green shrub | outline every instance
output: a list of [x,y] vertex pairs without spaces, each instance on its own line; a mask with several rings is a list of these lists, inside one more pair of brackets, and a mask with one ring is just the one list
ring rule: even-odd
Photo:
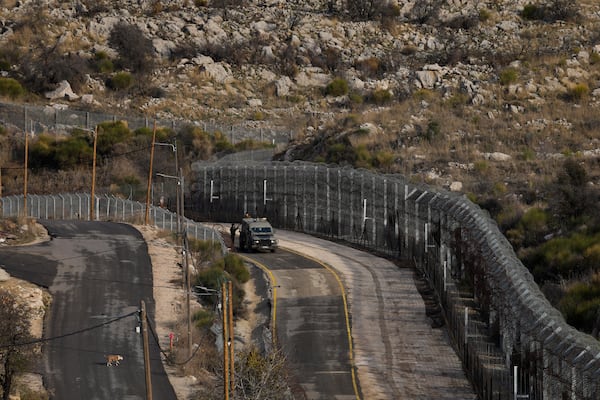
[[590,282],[580,282],[568,287],[565,293],[559,303],[558,308],[563,314],[567,322],[574,327],[584,332],[591,333],[594,328],[600,306],[600,279],[597,273],[593,277]]
[[432,141],[440,136],[441,128],[440,124],[437,120],[433,120],[428,123],[426,132],[425,136],[427,140],[431,142]]
[[189,250],[196,255],[196,258],[200,263],[208,261],[213,261],[221,257],[221,247],[219,243],[215,241],[204,240],[200,240],[193,238],[189,238],[188,241]]
[[110,154],[113,150],[113,148],[116,144],[126,142],[133,135],[124,121],[116,121],[114,122],[104,122],[98,125],[97,148],[97,154],[104,156]]
[[71,169],[76,167],[81,164],[87,164],[93,159],[93,149],[85,138],[77,137],[72,137],[64,140],[57,141],[55,147],[55,159],[59,169]]
[[359,105],[363,103],[364,101],[364,100],[363,96],[358,93],[355,92],[351,92],[348,97],[350,101],[351,102],[356,105]]
[[224,270],[234,277],[237,282],[242,283],[246,283],[250,278],[250,274],[248,269],[244,263],[243,259],[235,254],[229,253],[223,258],[224,266]]
[[513,83],[517,81],[518,77],[518,72],[516,69],[512,68],[507,68],[503,70],[502,70],[499,75],[499,80],[501,85],[508,85]]
[[384,170],[388,169],[394,164],[395,160],[395,156],[393,152],[389,151],[383,151],[383,150],[376,153],[373,159],[373,163],[375,167],[380,168]]
[[586,97],[589,94],[590,90],[587,84],[578,84],[574,86],[573,86],[568,89],[565,97],[569,101],[577,102],[581,100]]
[[381,89],[377,89],[371,93],[370,99],[374,104],[381,105],[388,103],[392,100],[392,95],[390,91],[388,90]]
[[529,3],[524,6],[522,11],[521,12],[521,17],[527,20],[540,20],[544,19],[544,9],[541,7],[535,4]]
[[524,263],[531,270],[537,282],[543,282],[547,280],[556,281],[574,276],[580,276],[597,267],[595,255],[596,246],[600,241],[600,232],[592,235],[578,232],[565,237],[559,237],[551,239],[527,253],[524,258]]
[[125,71],[121,71],[113,75],[107,82],[107,86],[111,89],[116,91],[123,90],[127,89],[132,86],[133,82],[133,77],[130,73]]
[[325,90],[325,94],[329,96],[340,96],[348,94],[349,88],[348,83],[345,79],[341,78],[335,78],[326,86]]
[[20,97],[25,94],[25,90],[19,82],[12,78],[0,77],[0,95],[7,97],[14,100]]
[[103,51],[98,51],[100,52],[95,53],[94,57],[92,61],[92,67],[96,72],[105,73],[112,73],[114,69],[114,65],[112,61],[109,57],[107,53]]
[[488,21],[491,17],[491,13],[489,10],[485,9],[480,9],[479,14],[479,20],[480,22],[484,22]]
[[202,309],[195,312],[192,318],[196,327],[200,329],[207,329],[212,326],[215,319],[215,314],[207,310]]
[[522,159],[526,161],[531,161],[535,159],[536,157],[536,153],[533,149],[529,148],[525,148],[522,153]]
[[367,168],[367,169],[372,167],[372,157],[368,148],[364,145],[359,145],[354,149],[355,153],[355,167],[360,168]]
[[478,160],[474,162],[474,169],[477,173],[481,174],[485,174],[489,171],[490,167],[489,163],[485,160]]

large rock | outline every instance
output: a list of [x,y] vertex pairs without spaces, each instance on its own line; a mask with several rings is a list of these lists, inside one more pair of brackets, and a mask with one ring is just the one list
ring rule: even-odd
[[0,268],[0,282],[4,282],[9,280],[10,278],[10,274],[4,270],[5,269]]
[[66,99],[70,101],[78,99],[80,97],[74,93],[68,81],[64,80],[58,84],[58,87],[53,91],[45,93],[45,97],[51,100],[62,99]]

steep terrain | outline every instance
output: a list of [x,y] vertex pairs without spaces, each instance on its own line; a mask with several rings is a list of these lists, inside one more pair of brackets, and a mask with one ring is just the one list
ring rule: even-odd
[[[569,315],[579,300],[559,304],[575,282],[600,286],[600,276],[594,274],[600,261],[600,224],[597,217],[600,147],[598,107],[600,94],[600,3],[591,0],[489,1],[298,1],[186,0],[164,1],[6,1],[1,2],[0,66],[2,74],[0,93],[11,101],[161,118],[279,129],[292,133],[293,139],[279,154],[278,159],[305,159],[405,174],[411,178],[465,193],[491,213],[556,305]],[[585,312],[586,330],[600,332],[600,302],[595,299]],[[2,163],[11,157],[6,148],[0,155]]]

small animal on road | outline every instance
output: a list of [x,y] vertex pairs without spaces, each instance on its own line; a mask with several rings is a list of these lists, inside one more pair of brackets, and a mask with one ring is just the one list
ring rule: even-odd
[[106,364],[107,366],[111,366],[113,365],[118,366],[121,360],[123,360],[123,358],[121,355],[111,354],[105,356],[106,360]]

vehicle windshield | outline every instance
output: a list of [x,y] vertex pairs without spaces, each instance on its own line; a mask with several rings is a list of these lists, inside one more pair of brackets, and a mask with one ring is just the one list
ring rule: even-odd
[[257,233],[271,233],[272,231],[270,227],[253,227],[251,228],[252,232]]

